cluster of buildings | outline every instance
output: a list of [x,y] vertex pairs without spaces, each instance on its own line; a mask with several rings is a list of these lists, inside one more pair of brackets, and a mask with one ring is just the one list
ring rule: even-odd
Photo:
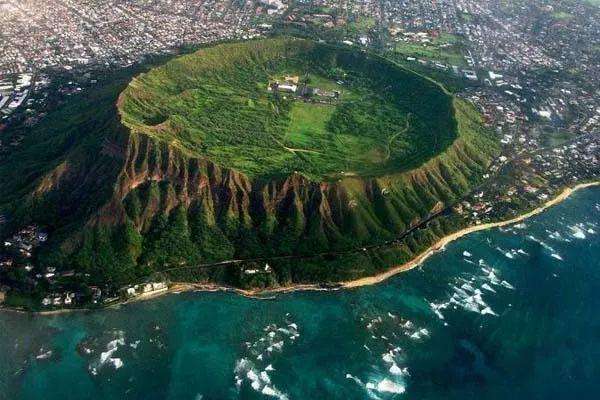
[[21,229],[12,236],[3,242],[3,248],[0,252],[0,268],[17,268],[19,265],[29,272],[34,268],[29,262],[32,256],[33,250],[48,240],[48,235],[45,231],[36,225],[30,225]]
[[[89,287],[73,284],[77,280],[84,279],[88,275],[71,270],[58,270],[54,267],[50,266],[43,268],[34,265],[33,257],[35,250],[48,240],[48,234],[43,229],[36,225],[30,225],[21,229],[9,238],[4,240],[0,249],[0,275],[21,277],[21,284],[27,285],[30,289],[45,294],[39,301],[43,308],[69,307],[82,304],[107,304],[122,299],[130,299],[134,297],[158,294],[168,290],[168,285],[166,281],[155,281],[129,286],[121,289],[118,293],[93,286]],[[7,288],[0,286],[0,304],[4,302]]]
[[[0,274],[20,280],[20,284],[25,285],[33,290],[42,287],[52,288],[57,287],[59,289],[52,290],[41,299],[41,305],[45,307],[73,306],[84,297],[83,293],[73,290],[62,289],[60,285],[54,285],[62,278],[68,278],[77,276],[74,270],[59,271],[54,267],[39,268],[35,266],[34,255],[36,250],[48,240],[48,233],[39,226],[33,224],[20,229],[12,236],[4,240],[0,249]],[[2,299],[1,304],[5,298],[4,290],[0,290]]]
[[260,267],[251,268],[247,268],[242,271],[246,275],[267,274],[271,272],[272,270],[271,266],[267,263],[265,263],[264,267],[260,268]]
[[259,0],[255,13],[258,15],[265,13],[270,16],[271,15],[281,15],[287,10],[288,6],[286,3],[280,0]]
[[[269,83],[267,87],[267,91],[274,93],[282,93],[291,95],[300,100],[328,104],[340,98],[341,94],[340,90],[328,90],[314,86],[313,86],[306,82],[301,80],[299,76],[286,76],[282,82],[278,80]],[[342,85],[344,81],[337,81],[337,85]]]
[[[44,78],[37,80],[33,73],[26,72],[24,73],[4,75],[0,74],[0,132],[2,132],[4,124],[8,121],[10,116],[18,110],[26,109],[33,104],[34,100],[29,97],[34,90],[44,87],[48,83]],[[14,146],[19,143],[2,143],[2,139],[0,136],[0,149],[4,146],[10,145]]]
[[84,293],[80,291],[59,290],[48,294],[41,299],[41,306],[45,308],[52,307],[70,307],[91,300],[90,304],[109,304],[121,300],[130,300],[134,298],[155,295],[168,291],[168,285],[166,281],[158,281],[156,282],[150,282],[128,286],[121,289],[119,296],[106,294],[99,288],[94,286],[89,287],[90,293]]
[[29,72],[14,74],[0,75],[0,154],[7,153],[10,149],[20,145],[24,137],[22,134],[12,135],[3,135],[4,130],[11,123],[15,116],[23,117],[23,119],[31,122],[39,119],[39,115],[35,110],[42,100],[36,99],[34,93],[41,91],[48,86],[49,82],[48,78],[43,74],[35,75]]
[[11,75],[0,80],[0,111],[6,115],[21,106],[28,96],[32,82],[33,75],[29,73],[18,74],[14,79]]
[[505,159],[505,164],[501,171],[502,175],[489,180],[475,190],[470,197],[466,198],[454,207],[454,211],[476,224],[505,219],[510,216],[515,216],[525,211],[544,203],[555,196],[565,187],[597,178],[600,173],[600,133],[583,135],[572,141],[556,147],[545,149],[532,153],[525,153],[512,159]]
[[[36,225],[30,225],[21,229],[11,237],[3,241],[3,246],[0,250],[0,273],[9,276],[20,276],[23,284],[25,284],[32,288],[38,287],[41,283],[51,285],[56,279],[75,275],[75,271],[67,271],[59,272],[53,267],[48,267],[42,270],[34,266],[33,256],[36,249],[48,240],[48,235],[45,230]],[[69,306],[74,304],[76,300],[76,293],[72,291],[63,291],[59,292],[53,292],[44,297],[41,301],[42,306]]]
[[122,66],[138,62],[145,55],[162,53],[184,45],[211,42],[225,39],[244,38],[257,33],[253,26],[256,15],[280,15],[286,8],[286,3],[279,0],[241,1],[197,0],[157,0],[153,1],[89,0],[47,0],[42,2],[35,0],[8,0],[0,3],[0,24],[3,33],[0,43],[0,75],[54,67],[70,69],[80,65],[97,64]]
[[42,306],[47,307],[52,306],[57,307],[66,306],[70,306],[74,304],[76,296],[76,294],[72,292],[66,292],[62,293],[53,293],[43,298],[41,302]]
[[121,289],[121,294],[123,298],[128,299],[137,298],[135,297],[153,295],[165,292],[168,290],[168,286],[167,282],[163,281],[158,281],[156,282],[149,282],[141,284],[132,285],[125,287]]
[[456,18],[456,8],[451,0],[430,1],[394,0],[387,0],[382,3],[383,11],[388,23],[401,27],[409,31],[416,31],[433,30],[442,28],[448,32],[453,33],[453,22]]
[[600,44],[597,33],[600,29],[600,10],[583,2],[560,1],[551,3],[543,1],[530,2],[518,1],[510,3],[457,1],[459,8],[470,15],[477,16],[476,20],[461,20],[457,29],[462,35],[477,68],[490,71],[500,71],[501,77],[487,82],[523,104],[529,116],[541,123],[549,123],[567,128],[570,118],[589,116],[599,104],[593,98],[593,89],[598,87],[600,81],[599,58],[592,56]]

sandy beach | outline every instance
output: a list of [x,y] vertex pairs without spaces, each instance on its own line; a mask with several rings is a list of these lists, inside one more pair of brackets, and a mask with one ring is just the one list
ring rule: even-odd
[[376,284],[381,282],[399,273],[407,271],[420,265],[429,257],[445,247],[449,243],[469,234],[483,230],[515,224],[538,214],[555,205],[559,204],[576,191],[588,187],[600,185],[600,182],[592,182],[578,185],[572,188],[567,188],[557,196],[545,203],[541,206],[529,212],[509,220],[472,226],[456,232],[443,238],[414,259],[404,264],[395,267],[383,273],[374,276],[362,278],[356,280],[341,282],[343,288],[350,288]]

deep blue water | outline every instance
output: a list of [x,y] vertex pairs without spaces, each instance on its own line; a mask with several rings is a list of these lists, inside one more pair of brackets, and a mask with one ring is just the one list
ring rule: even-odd
[[0,399],[14,399],[292,399],[599,399],[600,391],[600,188],[577,192],[572,198],[539,216],[511,228],[476,233],[454,243],[425,262],[422,267],[375,286],[336,292],[309,292],[281,295],[275,300],[255,300],[228,293],[182,293],[107,310],[46,317],[0,312]]

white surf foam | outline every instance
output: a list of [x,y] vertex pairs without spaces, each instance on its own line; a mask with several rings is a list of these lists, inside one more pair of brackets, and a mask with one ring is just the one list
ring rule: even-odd
[[576,225],[572,226],[570,228],[572,232],[572,236],[577,239],[584,240],[582,239],[586,239],[586,236],[583,230],[580,226]]
[[53,354],[52,350],[44,351],[44,349],[40,349],[40,352],[36,357],[37,360],[44,360],[50,358]]
[[388,393],[401,394],[405,392],[405,386],[390,380],[391,379],[385,378],[384,379],[378,382],[377,385],[377,391],[384,393]]
[[489,284],[485,283],[483,285],[482,283],[482,288],[485,290],[489,291],[493,293],[497,293],[496,292]]

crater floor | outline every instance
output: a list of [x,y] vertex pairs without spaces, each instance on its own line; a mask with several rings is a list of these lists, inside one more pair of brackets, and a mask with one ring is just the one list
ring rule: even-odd
[[296,171],[314,180],[329,180],[347,176],[378,176],[414,168],[448,147],[458,135],[453,98],[438,84],[385,60],[348,48],[340,48],[304,40],[278,38],[214,46],[174,60],[134,79],[121,96],[119,106],[123,122],[134,132],[151,136],[176,146],[192,157],[207,157],[221,166],[234,169],[251,177],[286,176]]

